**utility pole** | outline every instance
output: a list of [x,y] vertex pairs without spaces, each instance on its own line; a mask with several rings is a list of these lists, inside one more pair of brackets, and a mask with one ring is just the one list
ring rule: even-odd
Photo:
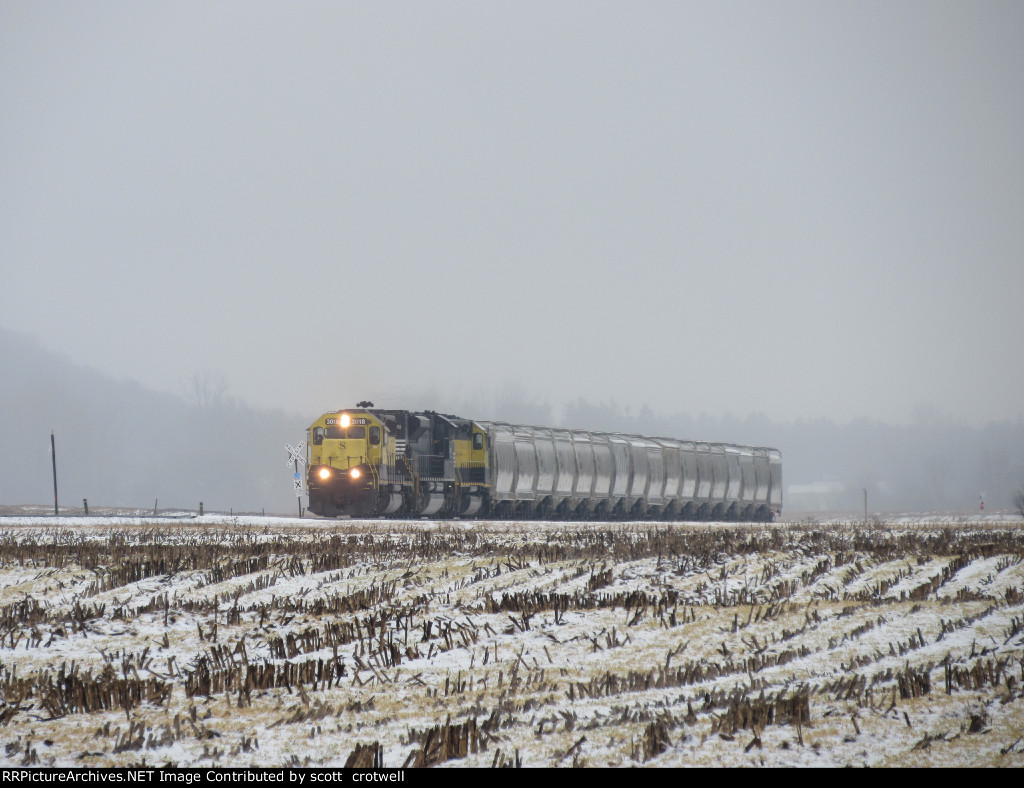
[[58,516],[58,503],[57,480],[56,462],[55,439],[53,431],[51,429],[51,453],[53,473],[54,499],[54,515]]

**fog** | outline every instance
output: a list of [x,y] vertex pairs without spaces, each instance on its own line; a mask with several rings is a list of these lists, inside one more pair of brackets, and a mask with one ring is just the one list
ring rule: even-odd
[[990,425],[1021,423],[1024,250],[1024,6],[1016,2],[908,2],[393,3],[4,3],[0,13],[0,325],[114,384],[163,395],[168,413],[183,404],[197,375],[233,405],[305,425],[318,413],[368,398],[386,407],[465,407],[466,416],[529,405],[528,420],[568,423],[575,402],[619,410],[627,427],[648,412],[674,433],[704,423],[711,439],[759,440],[731,424],[885,425],[919,443],[926,425],[982,435]]
[[[278,410],[257,409],[233,396],[219,376],[199,371],[183,382],[177,396],[146,389],[133,382],[117,381],[46,350],[33,338],[0,329],[0,464],[0,507],[24,504],[51,505],[52,485],[49,433],[55,432],[60,505],[81,510],[83,498],[94,508],[108,506],[196,510],[202,501],[206,511],[295,513],[300,502],[293,497],[292,474],[284,444],[298,445],[318,412],[301,417]],[[771,446],[783,452],[784,504],[787,516],[801,517],[823,512],[861,512],[866,490],[870,512],[937,511],[968,514],[978,512],[982,495],[989,512],[1011,510],[1013,493],[1024,487],[1024,422],[1001,422],[978,428],[955,423],[922,409],[912,425],[897,426],[863,420],[840,424],[825,419],[779,423],[759,414],[739,417],[656,412],[580,397],[557,408],[512,385],[460,399],[446,399],[431,391],[409,392],[410,401],[476,418]]]

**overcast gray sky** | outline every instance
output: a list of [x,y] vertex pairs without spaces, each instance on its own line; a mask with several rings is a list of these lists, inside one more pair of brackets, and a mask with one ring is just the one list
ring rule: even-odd
[[175,393],[199,370],[223,375],[233,395],[252,403],[314,414],[370,396],[380,405],[416,407],[400,394],[430,389],[462,398],[512,382],[554,406],[579,396],[671,412],[908,421],[922,404],[970,424],[1021,416],[1024,373],[1024,2],[457,2],[0,2],[0,325],[30,334],[82,364]]

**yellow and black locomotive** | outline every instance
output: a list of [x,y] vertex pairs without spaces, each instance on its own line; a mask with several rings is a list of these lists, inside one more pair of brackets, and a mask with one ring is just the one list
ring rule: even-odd
[[309,510],[322,516],[472,516],[482,511],[487,464],[485,435],[481,427],[468,420],[435,413],[361,408],[324,414],[309,428],[308,479]]
[[469,420],[436,412],[377,409],[369,402],[357,407],[324,414],[310,426],[307,444],[309,511],[326,517],[489,517],[505,519],[633,519],[769,521],[782,512],[781,456],[777,449]]

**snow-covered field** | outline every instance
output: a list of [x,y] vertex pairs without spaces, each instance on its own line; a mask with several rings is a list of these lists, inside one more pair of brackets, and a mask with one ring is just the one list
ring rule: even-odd
[[0,516],[0,765],[149,766],[344,765],[348,762],[447,766],[956,765],[1024,766],[1024,522],[1008,517],[942,519],[911,515],[884,523],[805,522],[775,525],[336,521],[181,513],[179,518]]

